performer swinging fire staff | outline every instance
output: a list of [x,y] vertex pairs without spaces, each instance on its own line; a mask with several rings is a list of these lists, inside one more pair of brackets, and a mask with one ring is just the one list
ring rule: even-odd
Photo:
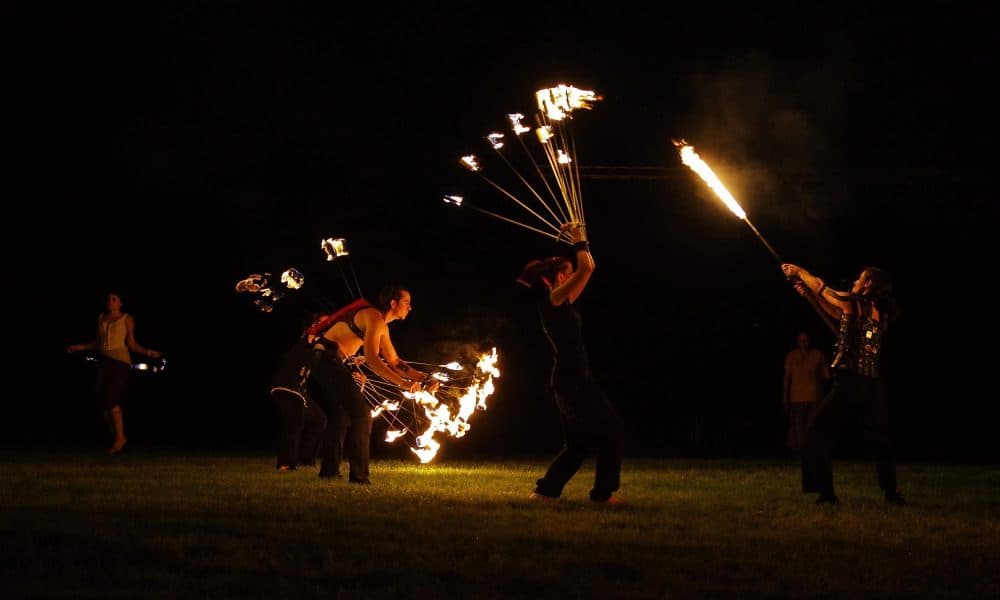
[[889,273],[872,265],[862,269],[849,292],[837,291],[827,286],[824,281],[797,265],[785,263],[780,266],[784,274],[792,280],[799,294],[811,296],[824,311],[839,322],[835,357],[831,365],[834,373],[834,386],[818,408],[807,430],[802,456],[802,485],[804,493],[819,493],[817,504],[839,502],[834,491],[831,458],[834,438],[852,415],[861,415],[866,439],[875,445],[878,452],[876,466],[878,482],[888,504],[905,505],[904,497],[897,485],[894,451],[889,432],[887,395],[882,373],[882,352],[887,331],[897,312]]

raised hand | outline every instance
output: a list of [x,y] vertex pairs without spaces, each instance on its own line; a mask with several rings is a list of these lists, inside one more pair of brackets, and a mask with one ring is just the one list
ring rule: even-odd
[[569,222],[562,225],[560,229],[561,232],[567,235],[572,243],[582,242],[586,242],[587,240],[586,226],[582,223],[574,222]]

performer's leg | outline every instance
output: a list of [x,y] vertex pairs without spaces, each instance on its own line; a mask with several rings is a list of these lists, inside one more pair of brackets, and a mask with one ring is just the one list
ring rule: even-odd
[[122,411],[120,406],[116,405],[109,411],[115,432],[115,438],[113,443],[109,450],[109,454],[114,454],[121,450],[127,441],[127,439],[124,434],[123,419]]
[[312,365],[309,389],[314,393],[314,398],[327,415],[328,423],[323,435],[320,449],[321,455],[320,477],[340,477],[340,465],[343,455],[342,438],[347,426],[347,422],[338,398],[337,375],[338,367],[325,351],[316,351]]
[[875,452],[877,477],[880,488],[888,498],[898,495],[894,444],[891,439],[889,425],[888,404],[883,382],[879,380],[868,380],[864,384],[863,406],[862,404],[864,434],[866,439],[874,448]]
[[369,483],[370,444],[372,425],[371,409],[354,382],[353,378],[348,374],[347,378],[343,385],[346,402],[344,409],[350,420],[350,435],[345,448],[348,452],[349,468],[349,481],[355,483]]
[[595,484],[590,493],[591,500],[598,501],[606,501],[620,486],[620,476],[622,459],[624,452],[624,426],[621,418],[607,399],[601,394],[597,404],[597,410],[592,421],[595,428],[596,463],[595,470]]
[[566,416],[562,416],[565,443],[563,448],[550,464],[544,476],[536,482],[535,493],[554,498],[560,497],[564,487],[581,466],[586,457],[588,447],[585,436],[571,423],[567,423]]
[[279,414],[279,428],[278,449],[275,467],[279,470],[289,470],[294,469],[298,461],[298,452],[304,421],[304,402],[301,396],[285,390],[277,389],[272,391],[272,397]]
[[557,392],[555,394],[557,404],[560,408],[560,420],[564,436],[564,444],[563,448],[550,464],[544,476],[536,482],[535,493],[554,498],[560,496],[566,484],[580,468],[590,448],[590,438],[585,428],[581,426],[580,416],[572,404],[578,399],[564,393]]
[[307,398],[307,402],[304,408],[304,421],[299,449],[299,464],[313,466],[315,463],[328,421],[327,416],[314,400]]
[[131,373],[131,365],[122,361],[105,359],[104,375],[105,408],[108,412],[114,432],[114,440],[108,454],[114,454],[121,450],[127,441],[124,431],[123,418],[121,403],[124,399],[129,377]]

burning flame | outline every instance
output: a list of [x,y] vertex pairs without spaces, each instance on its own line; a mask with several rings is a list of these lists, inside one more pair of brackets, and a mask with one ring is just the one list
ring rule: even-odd
[[332,261],[339,257],[348,255],[349,253],[346,248],[346,241],[342,238],[328,238],[321,241],[321,247],[327,256],[327,261]]
[[473,172],[478,172],[481,168],[478,158],[474,155],[468,155],[460,158],[460,162],[468,169]]
[[[275,303],[284,298],[284,293],[279,289],[272,288],[269,284],[271,273],[252,274],[237,282],[235,288],[237,293],[244,293],[255,294],[260,296],[254,300],[254,304],[263,312],[272,313]],[[298,289],[304,284],[304,276],[296,269],[290,268],[281,274],[280,281],[289,289]]]
[[543,126],[536,128],[536,134],[540,143],[545,144],[554,136],[551,126]]
[[262,288],[267,288],[267,277],[271,274],[267,273],[265,274],[252,274],[236,283],[236,291],[239,293],[258,293]]
[[700,176],[732,212],[740,219],[746,221],[747,217],[745,212],[711,169],[700,157],[689,144],[682,140],[673,144],[679,149],[682,162]]
[[283,272],[280,279],[283,284],[290,289],[300,289],[304,283],[304,277],[297,269],[291,268]]
[[494,150],[500,150],[504,145],[503,139],[505,134],[495,132],[487,135],[486,138],[491,145]]
[[544,113],[551,120],[556,121],[563,120],[574,110],[579,108],[588,109],[592,108],[591,104],[602,98],[591,91],[584,90],[561,84],[555,87],[536,91],[536,98],[539,110]]
[[463,197],[455,195],[445,195],[442,200],[447,204],[451,204],[457,206],[461,206],[463,201]]
[[[500,377],[500,372],[496,365],[498,358],[496,347],[491,352],[482,354],[477,363],[477,373],[471,385],[466,387],[461,397],[457,397],[457,406],[450,406],[438,400],[435,395],[423,390],[412,393],[404,391],[403,396],[414,401],[421,407],[429,423],[425,430],[416,437],[414,446],[410,448],[423,464],[435,458],[441,444],[433,438],[437,432],[442,432],[456,438],[463,437],[470,429],[469,419],[475,410],[487,410],[487,400],[495,390],[493,379]],[[394,434],[391,440],[388,433],[386,441],[393,441],[403,433],[390,432]],[[452,370],[460,370],[461,366],[456,363],[448,364],[459,367]]]
[[524,115],[520,113],[512,113],[507,115],[512,125],[512,129],[516,135],[520,136],[522,134],[530,131],[530,128],[525,126],[521,124],[521,121],[524,117]]

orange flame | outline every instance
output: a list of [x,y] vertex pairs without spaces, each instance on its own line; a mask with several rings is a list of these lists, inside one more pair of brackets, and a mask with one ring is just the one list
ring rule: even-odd
[[746,213],[704,160],[703,161],[691,146],[682,139],[679,143],[675,140],[674,144],[679,150],[682,162],[700,176],[731,211],[742,220],[746,221]]
[[487,400],[495,390],[493,379],[500,377],[500,372],[496,365],[498,358],[497,351],[494,347],[491,352],[482,354],[477,363],[477,369],[480,374],[458,400],[458,406],[454,414],[447,404],[441,403],[433,394],[422,390],[414,393],[404,392],[404,396],[414,400],[424,409],[424,415],[429,421],[427,428],[416,439],[415,447],[410,448],[419,458],[422,463],[427,463],[435,457],[441,445],[434,439],[436,433],[441,432],[456,438],[463,437],[471,428],[469,420],[476,410],[487,410]]

